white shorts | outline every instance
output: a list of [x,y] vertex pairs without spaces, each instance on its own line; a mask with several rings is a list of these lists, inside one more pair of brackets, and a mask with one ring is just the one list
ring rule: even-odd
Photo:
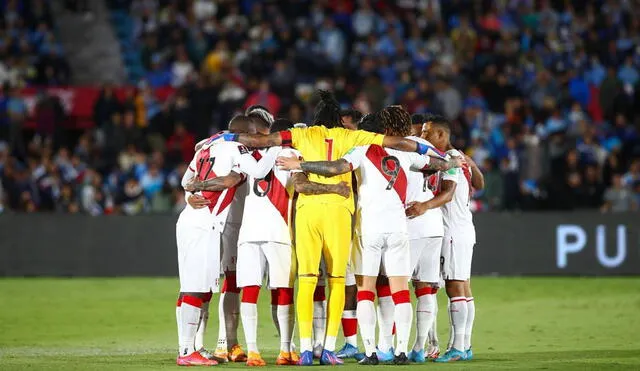
[[238,252],[238,238],[241,224],[231,223],[226,223],[223,231],[221,237],[222,258],[221,263],[221,272],[236,271],[237,258]]
[[381,264],[384,265],[385,274],[390,277],[394,277],[411,276],[410,250],[407,232],[397,232],[399,233],[376,234],[359,236],[360,240],[357,247],[352,248],[352,268],[355,275],[370,276],[374,277],[379,275],[381,270]]
[[345,278],[345,285],[348,286],[352,286],[356,285],[356,282],[355,275],[353,272],[352,265],[350,261],[347,266]]
[[296,271],[295,267],[296,261],[291,245],[272,242],[247,242],[239,245],[238,250],[237,275],[236,273],[238,287],[255,286],[261,286],[265,275],[267,276],[270,288],[292,288]]
[[206,293],[210,291],[215,293],[219,291],[220,267],[220,233],[210,228],[204,228],[188,223],[179,221],[176,225],[176,236],[180,285],[180,292]]
[[443,279],[448,280],[456,280],[465,281],[470,279],[473,250],[475,243],[472,239],[462,237],[446,236],[443,239],[441,257],[442,271]]
[[411,258],[413,275],[412,279],[415,281],[422,282],[435,283],[439,282],[441,276],[440,271],[440,267],[442,243],[443,237],[424,237],[426,238],[415,239],[409,241],[411,253],[410,254]]

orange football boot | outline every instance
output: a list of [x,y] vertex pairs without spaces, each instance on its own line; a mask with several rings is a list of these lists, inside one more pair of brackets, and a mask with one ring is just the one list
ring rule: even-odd
[[234,362],[246,362],[247,360],[247,356],[246,354],[239,344],[235,344],[230,349],[228,357],[229,361]]

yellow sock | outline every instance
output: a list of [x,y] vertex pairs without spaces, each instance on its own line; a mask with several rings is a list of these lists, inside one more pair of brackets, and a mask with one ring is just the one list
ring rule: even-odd
[[317,277],[302,276],[298,278],[299,286],[296,301],[296,307],[301,346],[301,352],[312,350],[311,340],[313,332],[313,296],[318,279]]
[[330,292],[327,305],[327,338],[325,342],[325,349],[332,351],[335,350],[335,340],[340,330],[342,313],[344,309],[345,299],[345,277],[329,277],[328,282]]

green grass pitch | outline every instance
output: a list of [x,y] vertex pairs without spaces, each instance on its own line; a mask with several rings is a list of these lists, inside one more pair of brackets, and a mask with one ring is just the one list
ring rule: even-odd
[[[174,302],[176,297],[177,279],[165,278],[124,278],[120,279],[0,279],[0,370],[142,370],[175,369],[176,339]],[[468,363],[414,365],[394,368],[398,369],[467,370],[525,369],[564,370],[640,369],[640,278],[501,278],[481,277],[473,280],[477,311],[473,342],[476,359]],[[270,319],[269,295],[263,291],[260,302],[259,344],[267,362],[273,365],[278,346],[278,339]],[[443,293],[440,298],[439,330],[441,342],[446,342],[448,329],[444,306],[446,301]],[[208,344],[215,345],[217,326],[214,309],[207,337]],[[341,369],[353,369],[362,367],[350,362]],[[244,364],[232,364],[219,367],[244,368]]]

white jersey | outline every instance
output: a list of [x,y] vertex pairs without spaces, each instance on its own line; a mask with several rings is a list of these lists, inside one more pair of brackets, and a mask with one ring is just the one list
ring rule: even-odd
[[[466,163],[460,168],[454,168],[442,173],[441,178],[442,181],[448,180],[456,183],[456,187],[453,199],[442,207],[444,226],[446,235],[460,237],[464,237],[475,243],[475,231],[472,214],[470,209],[471,193],[472,189],[471,182],[471,168]],[[446,153],[452,157],[460,157],[463,155],[456,150],[451,150]]]
[[[195,155],[186,173],[183,177],[183,186],[194,176],[203,181],[217,177],[229,175],[232,171],[239,173],[261,176],[257,163],[247,148],[242,144],[235,142],[225,142],[219,141],[202,147]],[[236,192],[236,186],[222,191],[204,191],[197,193],[208,199],[211,203],[208,207],[200,209],[193,209],[188,203],[179,218],[190,218],[193,223],[201,224],[206,227],[211,227],[212,222],[215,228],[223,228],[227,218],[230,205]]]
[[247,181],[249,192],[244,203],[244,211],[238,244],[248,242],[274,242],[291,245],[291,238],[289,226],[292,199],[294,194],[291,172],[279,169],[275,164],[276,157],[294,155],[300,158],[301,154],[297,151],[292,149],[284,149],[280,147],[272,147],[266,150],[254,151],[253,156],[259,161],[260,167],[267,166],[269,170],[265,176],[258,178],[250,176]]
[[357,170],[356,174],[358,181],[358,212],[360,219],[358,229],[359,235],[401,232],[407,233],[405,210],[407,199],[407,174],[411,169],[420,170],[430,163],[429,157],[409,152],[403,152],[384,148],[377,145],[370,145],[353,148],[342,158],[350,163],[353,170]]
[[[438,208],[428,210],[423,214],[417,217],[411,219],[407,219],[407,226],[410,240],[419,239],[429,237],[442,237],[444,233],[442,211]],[[434,195],[428,183],[428,176],[422,172],[414,171],[407,172],[407,203],[414,202],[425,202],[433,198]],[[418,137],[411,136],[407,138],[424,144],[434,147],[430,142]]]

